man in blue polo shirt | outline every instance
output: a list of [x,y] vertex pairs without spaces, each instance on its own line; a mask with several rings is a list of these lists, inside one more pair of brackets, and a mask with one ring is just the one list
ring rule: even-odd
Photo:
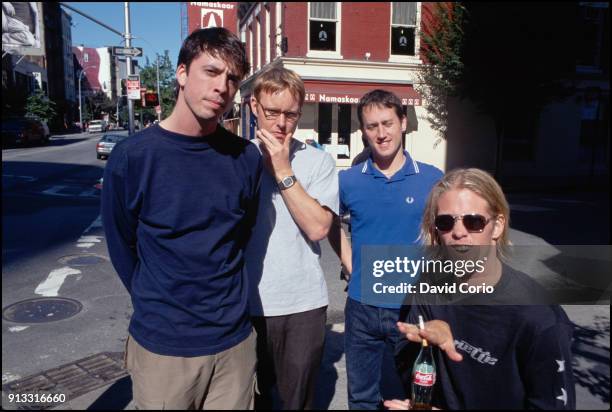
[[348,383],[349,409],[376,409],[382,406],[380,387],[382,361],[386,345],[394,345],[401,338],[395,325],[399,317],[399,304],[381,304],[374,306],[366,303],[362,296],[361,261],[362,245],[400,245],[415,244],[419,233],[419,226],[427,195],[434,184],[443,174],[438,168],[413,160],[407,151],[402,150],[402,135],[406,129],[406,118],[399,98],[392,93],[382,90],[374,90],[361,97],[357,110],[361,130],[371,148],[371,155],[365,161],[339,173],[341,215],[350,212],[352,230],[351,247],[343,232],[339,235],[340,251],[334,238],[330,236],[331,244],[339,254],[347,272],[351,274],[345,311],[345,348]]

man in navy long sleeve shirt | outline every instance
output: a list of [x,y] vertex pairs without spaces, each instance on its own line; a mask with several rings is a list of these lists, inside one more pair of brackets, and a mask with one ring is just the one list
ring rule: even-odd
[[220,127],[217,121],[232,101],[240,81],[249,70],[243,46],[237,38],[224,28],[196,30],[183,43],[176,72],[178,91],[177,103],[170,117],[160,123],[132,136],[116,146],[105,169],[102,199],[102,215],[111,260],[121,280],[131,295],[134,311],[129,328],[126,363],[132,377],[134,398],[139,409],[252,409],[255,377],[255,337],[248,315],[247,273],[244,264],[244,250],[256,216],[259,184],[262,171],[261,156],[256,146]]

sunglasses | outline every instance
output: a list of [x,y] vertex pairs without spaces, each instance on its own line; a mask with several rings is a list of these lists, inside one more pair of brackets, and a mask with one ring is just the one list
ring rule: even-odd
[[487,224],[493,219],[491,218],[486,218],[479,214],[454,215],[445,214],[436,216],[434,223],[435,226],[438,231],[445,232],[452,230],[457,220],[462,220],[465,227],[469,232],[482,232]]

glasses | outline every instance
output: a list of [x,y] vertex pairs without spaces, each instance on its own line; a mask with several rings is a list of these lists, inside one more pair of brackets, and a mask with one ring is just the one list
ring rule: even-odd
[[491,218],[486,218],[479,214],[454,215],[445,214],[443,215],[439,215],[435,217],[434,224],[438,231],[445,232],[452,230],[457,220],[462,220],[465,227],[469,232],[482,232],[487,224],[493,219]]
[[286,121],[292,123],[296,122],[300,118],[301,112],[282,111],[274,109],[270,109],[265,107],[259,103],[259,104],[263,110],[265,116],[267,120],[275,120],[282,114],[284,114]]

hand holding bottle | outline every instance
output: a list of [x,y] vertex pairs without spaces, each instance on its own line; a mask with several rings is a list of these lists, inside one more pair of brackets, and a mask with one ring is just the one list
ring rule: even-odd
[[424,338],[431,344],[438,347],[445,352],[451,360],[459,362],[464,358],[455,350],[454,339],[450,327],[446,322],[439,320],[433,320],[431,321],[425,322],[423,330],[419,330],[417,325],[401,322],[397,322],[397,325],[400,332],[405,335],[407,339],[413,342],[421,343]]

